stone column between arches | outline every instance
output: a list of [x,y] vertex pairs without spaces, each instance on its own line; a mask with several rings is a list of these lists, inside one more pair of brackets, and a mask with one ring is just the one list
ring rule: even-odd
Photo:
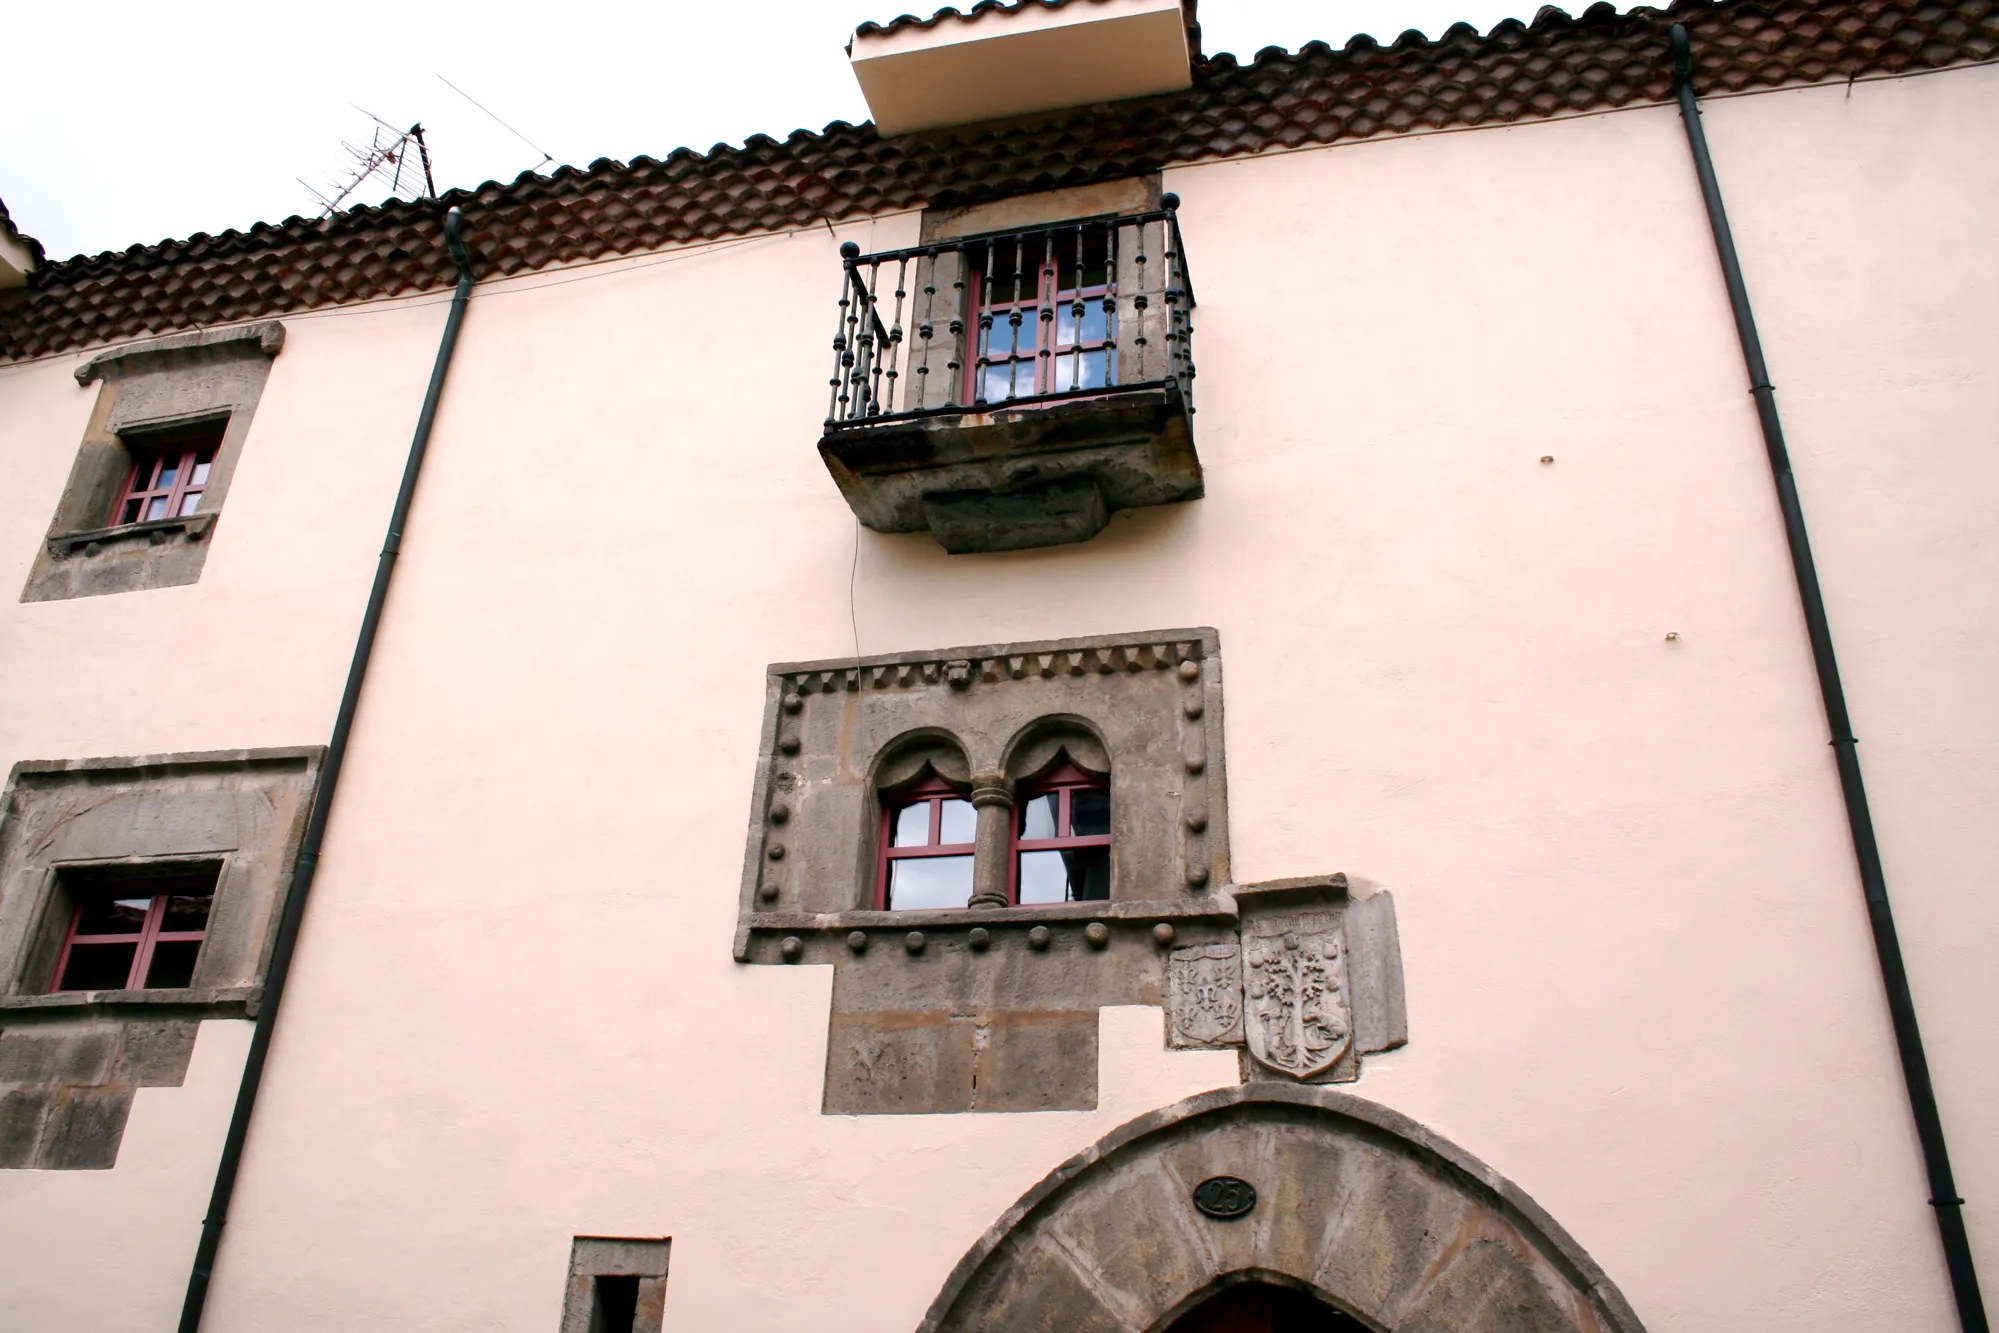
[[[1264,1280],[1297,1287],[1383,1333],[1642,1333],[1642,1324],[1616,1287],[1570,1236],[1514,1185],[1460,1149],[1391,1110],[1328,1088],[1270,1081],[1204,1094],[1131,1122],[1059,1167],[1004,1214],[956,1266],[917,1333],[1155,1333],[1231,1281]],[[1197,1185],[1221,1175],[1249,1182],[1256,1204],[1242,1217],[1209,1217],[1193,1203]]]

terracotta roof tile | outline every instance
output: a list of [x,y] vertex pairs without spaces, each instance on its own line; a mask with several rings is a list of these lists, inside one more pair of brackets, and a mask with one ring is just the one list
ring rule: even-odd
[[1999,57],[1999,0],[1718,0],[1679,0],[1664,11],[1595,5],[1575,18],[1544,8],[1529,25],[1510,19],[1485,36],[1461,23],[1433,42],[1411,32],[1385,47],[1363,36],[1337,51],[1317,41],[1292,54],[1270,47],[1245,65],[1224,54],[1202,62],[1187,92],[1047,114],[1030,137],[1007,124],[882,139],[871,127],[835,122],[816,134],[800,130],[781,141],[757,134],[740,147],[595,163],[449,193],[441,201],[393,202],[317,220],[298,219],[45,265],[0,317],[0,357],[19,358],[153,333],[449,287],[454,276],[439,235],[443,207],[462,205],[481,277],[926,204],[954,204],[1147,172],[1173,163],[1418,130],[1501,123],[1665,100],[1671,95],[1665,28],[1682,21],[1693,31],[1700,91],[1718,93],[1915,71]]
[[4,200],[0,200],[0,233],[18,242],[29,251],[36,265],[40,266],[46,263],[45,252],[40,242],[33,237],[20,232],[14,225],[5,205]]

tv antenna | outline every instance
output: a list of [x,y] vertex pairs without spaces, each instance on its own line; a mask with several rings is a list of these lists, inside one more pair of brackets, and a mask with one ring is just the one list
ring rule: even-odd
[[420,122],[402,130],[356,104],[354,108],[373,122],[370,139],[365,145],[342,141],[341,147],[349,157],[349,166],[319,189],[300,178],[299,182],[322,208],[320,218],[328,217],[355,202],[371,202],[378,198],[413,200],[435,197],[436,193],[424,128]]

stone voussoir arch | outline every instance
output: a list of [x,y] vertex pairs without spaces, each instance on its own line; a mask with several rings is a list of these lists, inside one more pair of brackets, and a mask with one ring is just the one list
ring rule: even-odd
[[[929,1333],[1156,1333],[1217,1288],[1251,1277],[1299,1286],[1382,1333],[1643,1333],[1643,1326],[1614,1284],[1564,1230],[1522,1191],[1471,1155],[1395,1111],[1327,1087],[1253,1082],[1204,1094],[1134,1119],[1059,1166],[1002,1215],[956,1266],[917,1329]],[[1226,1221],[1205,1216],[1191,1204],[1196,1184],[1224,1174],[1250,1181],[1259,1199],[1248,1215]]]

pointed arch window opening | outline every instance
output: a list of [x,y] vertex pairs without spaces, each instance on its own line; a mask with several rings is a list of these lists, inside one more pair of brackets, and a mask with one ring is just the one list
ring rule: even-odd
[[1109,777],[1090,774],[1075,765],[1064,752],[1041,776],[1023,783],[1017,798],[1009,858],[1010,900],[1019,906],[1110,899],[1111,795]]
[[965,907],[973,893],[976,813],[963,788],[946,780],[928,765],[914,782],[884,795],[878,844],[877,907],[886,910]]
[[[1021,906],[1109,900],[1111,893],[1111,795],[1109,777],[1079,768],[1063,751],[1045,771],[1018,784],[1005,847],[1008,903]],[[914,781],[882,794],[877,850],[875,906],[881,910],[929,910],[967,907],[974,893],[978,859],[977,812],[964,786],[947,780],[928,765]]]

